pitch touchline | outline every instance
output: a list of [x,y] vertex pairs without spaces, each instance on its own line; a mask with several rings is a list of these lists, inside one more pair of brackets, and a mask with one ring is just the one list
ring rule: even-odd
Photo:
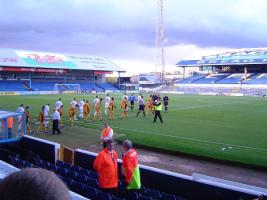
[[[218,142],[212,141],[210,141],[198,139],[187,137],[180,136],[176,136],[165,134],[154,132],[138,130],[139,129],[131,129],[119,127],[114,126],[113,128],[130,131],[139,132],[147,134],[158,135],[171,138],[180,139],[188,140],[193,141],[207,143],[211,144],[215,144],[219,145],[228,146],[240,148],[254,150],[263,151],[267,151],[267,149],[265,148],[261,148],[246,146],[231,144]],[[88,123],[87,124],[99,126],[103,126],[102,124]]]

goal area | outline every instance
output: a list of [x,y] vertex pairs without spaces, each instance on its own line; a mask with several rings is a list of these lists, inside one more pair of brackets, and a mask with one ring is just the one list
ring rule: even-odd
[[54,90],[57,91],[59,91],[61,93],[66,91],[77,92],[75,93],[80,93],[81,89],[80,91],[80,84],[55,84],[54,86]]

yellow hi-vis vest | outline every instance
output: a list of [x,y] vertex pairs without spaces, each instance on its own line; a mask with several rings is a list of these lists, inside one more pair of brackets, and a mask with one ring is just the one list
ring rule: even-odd
[[162,109],[162,103],[159,104],[161,105],[155,105],[155,110],[157,111],[161,111]]

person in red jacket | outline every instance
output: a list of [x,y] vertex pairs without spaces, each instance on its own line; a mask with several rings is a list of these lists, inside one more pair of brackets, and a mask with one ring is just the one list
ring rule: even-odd
[[131,193],[135,191],[140,189],[141,186],[140,175],[138,160],[138,155],[136,151],[132,148],[132,142],[128,140],[125,140],[123,143],[123,149],[125,153],[124,154],[122,160],[122,174],[123,174],[125,178],[126,189],[126,199],[131,199]]
[[118,184],[118,166],[117,162],[118,156],[115,150],[114,149],[114,145],[112,141],[107,141],[107,147],[98,154],[94,162],[94,168],[97,173],[98,173],[99,177],[99,187],[104,191],[109,193],[114,194],[117,192]]
[[102,129],[100,139],[103,143],[103,147],[104,149],[107,145],[107,142],[111,140],[112,140],[113,136],[113,129],[107,124],[109,123],[104,123],[104,128]]

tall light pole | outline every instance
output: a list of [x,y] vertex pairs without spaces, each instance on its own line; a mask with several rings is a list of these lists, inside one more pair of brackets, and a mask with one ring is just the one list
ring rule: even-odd
[[[163,81],[165,78],[165,60],[164,41],[164,19],[164,0],[157,0],[157,12],[156,37],[155,45],[156,51],[156,65],[155,69],[157,69],[157,67],[160,67],[161,71],[161,80]],[[157,70],[154,71],[157,72]]]

